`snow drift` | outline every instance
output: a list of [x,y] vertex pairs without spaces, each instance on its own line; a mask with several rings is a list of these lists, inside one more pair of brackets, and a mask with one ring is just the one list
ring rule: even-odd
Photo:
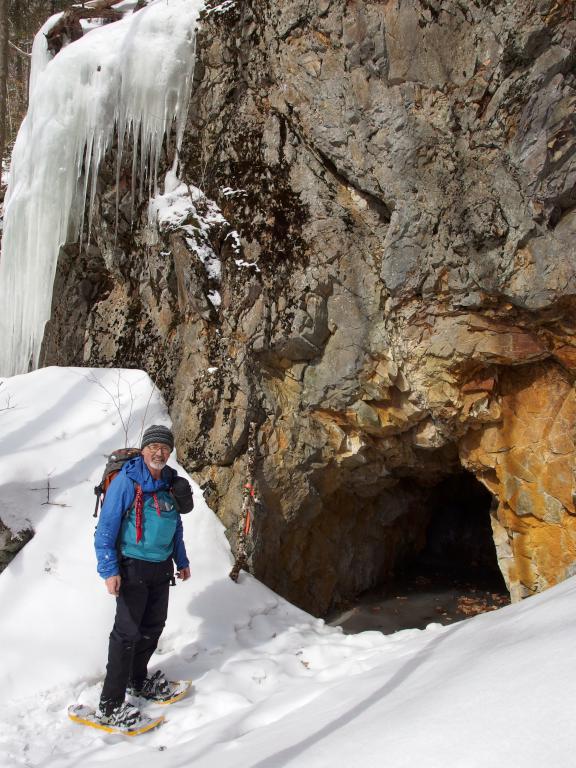
[[[226,577],[232,560],[221,527],[195,487],[196,510],[183,520],[193,579],[173,589],[168,624],[153,662],[174,677],[194,679],[194,694],[168,709],[166,723],[158,730],[134,740],[82,728],[68,721],[65,708],[72,702],[96,703],[101,685],[114,604],[97,575],[92,547],[94,486],[99,479],[105,454],[118,445],[137,442],[144,423],[168,423],[167,409],[144,372],[51,368],[8,379],[0,391],[0,409],[9,396],[10,409],[0,411],[0,516],[15,530],[32,524],[36,535],[0,577],[0,765],[57,768],[108,766],[122,768],[175,768],[193,765],[202,768],[278,768],[282,766],[368,768],[501,768],[505,766],[573,768],[573,691],[576,681],[576,583],[573,579],[525,602],[446,627],[431,624],[426,631],[408,630],[386,637],[374,631],[348,637],[288,604],[245,573],[237,586]],[[49,478],[53,506],[45,505]]]

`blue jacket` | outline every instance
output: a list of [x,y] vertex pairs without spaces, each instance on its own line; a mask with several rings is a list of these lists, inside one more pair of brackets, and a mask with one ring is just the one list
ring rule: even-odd
[[[95,535],[95,545],[98,573],[104,579],[119,574],[118,553],[119,536],[124,514],[133,505],[135,493],[135,483],[139,484],[143,490],[145,499],[147,494],[169,489],[175,472],[171,467],[165,467],[159,480],[153,479],[142,457],[137,457],[126,462],[107,490]],[[171,554],[178,570],[190,566],[183,540],[183,530],[180,515],[178,517]]]

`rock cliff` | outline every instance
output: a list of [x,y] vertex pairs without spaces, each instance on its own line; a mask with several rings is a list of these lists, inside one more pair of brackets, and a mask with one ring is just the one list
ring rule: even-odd
[[[391,575],[402,559],[423,545],[431,488],[466,468],[493,493],[492,524],[500,566],[514,600],[543,589],[572,574],[576,557],[574,489],[576,246],[576,18],[572,0],[284,0],[280,2],[209,2],[201,27],[193,100],[180,161],[180,174],[194,203],[181,218],[149,226],[146,205],[141,202],[136,226],[130,226],[130,182],[105,171],[100,180],[90,248],[68,244],[60,255],[52,317],[44,339],[43,363],[137,366],[148,369],[168,398],[177,434],[180,460],[195,473],[234,540],[246,474],[249,424],[257,423],[257,507],[251,554],[254,574],[294,602],[317,613]],[[115,236],[116,194],[120,198],[120,225]],[[174,156],[166,145],[166,168]]]

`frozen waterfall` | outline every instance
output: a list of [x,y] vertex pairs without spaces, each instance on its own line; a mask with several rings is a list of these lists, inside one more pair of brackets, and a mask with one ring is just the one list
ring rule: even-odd
[[13,375],[37,366],[45,324],[50,317],[53,285],[59,251],[64,242],[77,240],[83,225],[82,217],[87,198],[91,211],[100,163],[115,137],[118,141],[118,168],[127,141],[134,147],[133,174],[139,172],[141,182],[145,171],[155,186],[157,164],[165,135],[174,129],[177,143],[182,140],[194,67],[195,25],[205,0],[153,0],[148,5],[114,23],[96,27],[49,59],[44,33],[54,21],[54,16],[37,35],[33,50],[30,103],[15,144],[6,201],[0,273],[0,375]]

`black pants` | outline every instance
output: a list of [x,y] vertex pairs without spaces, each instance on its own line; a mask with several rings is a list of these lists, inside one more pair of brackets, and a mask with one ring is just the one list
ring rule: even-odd
[[100,700],[107,710],[123,702],[128,683],[138,689],[147,675],[147,665],[157,646],[166,621],[170,583],[173,579],[173,564],[171,559],[160,563],[156,563],[128,558],[122,558],[120,565],[121,585],[117,603],[115,622],[110,636],[107,672]]

